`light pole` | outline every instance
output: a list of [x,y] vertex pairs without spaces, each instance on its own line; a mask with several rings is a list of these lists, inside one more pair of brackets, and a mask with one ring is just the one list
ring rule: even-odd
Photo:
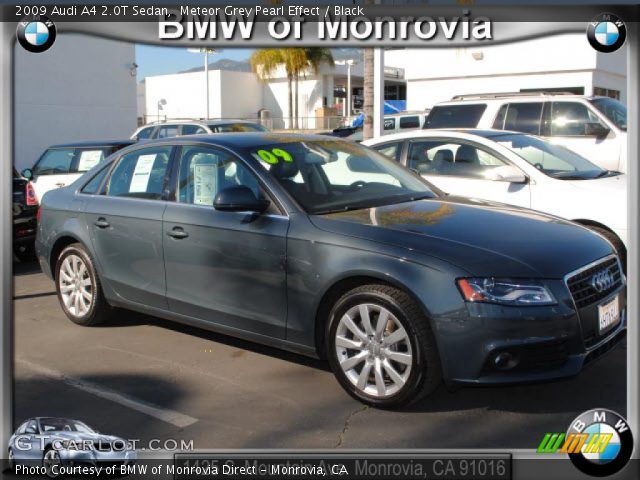
[[193,48],[189,48],[188,51],[192,53],[204,53],[204,65],[205,81],[206,113],[206,117],[207,121],[210,117],[209,86],[209,53],[217,53],[216,49],[210,48],[203,48],[197,49]]
[[358,63],[355,59],[347,59],[335,61],[335,64],[340,65],[347,65],[347,81],[346,104],[346,114],[347,118],[350,118],[352,113],[351,102],[352,93],[351,84],[351,70],[352,66]]
[[157,113],[158,121],[160,121],[160,110],[163,110],[163,106],[167,104],[166,99],[162,98],[158,100],[157,105]]

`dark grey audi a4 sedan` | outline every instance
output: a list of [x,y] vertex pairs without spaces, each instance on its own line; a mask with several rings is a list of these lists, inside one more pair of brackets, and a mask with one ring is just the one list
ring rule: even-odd
[[109,317],[111,307],[120,307],[327,359],[342,386],[358,400],[380,407],[398,407],[429,394],[444,380],[449,384],[498,384],[546,380],[576,375],[584,365],[612,347],[625,333],[626,287],[619,261],[609,241],[581,226],[545,214],[484,201],[446,196],[410,171],[364,146],[330,137],[261,133],[239,133],[164,139],[122,149],[69,187],[47,193],[43,199],[36,245],[40,263],[55,282],[62,310],[75,324],[96,325]]

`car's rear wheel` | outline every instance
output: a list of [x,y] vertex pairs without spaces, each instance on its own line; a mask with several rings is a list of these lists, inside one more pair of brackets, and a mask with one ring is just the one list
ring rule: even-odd
[[92,326],[103,322],[108,315],[110,308],[104,297],[99,279],[96,272],[94,264],[88,253],[80,243],[74,243],[65,248],[58,257],[55,273],[56,286],[59,300],[64,312],[70,320],[77,324],[85,326]]
[[60,456],[57,450],[51,448],[45,451],[43,459],[43,466],[45,470],[46,475],[50,478],[56,478],[58,475],[56,466],[59,468],[61,464]]
[[385,285],[366,285],[348,292],[337,301],[330,314],[326,339],[326,349],[331,366],[339,382],[352,396],[369,405],[386,408],[401,407],[422,398],[436,389],[441,382],[441,368],[435,342],[428,320],[414,300],[403,291]]

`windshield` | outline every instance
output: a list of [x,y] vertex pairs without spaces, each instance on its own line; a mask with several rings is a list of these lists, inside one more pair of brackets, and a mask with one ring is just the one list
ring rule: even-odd
[[96,433],[91,428],[81,422],[75,420],[59,418],[45,418],[40,420],[40,424],[42,432],[57,432],[62,431],[86,433]]
[[601,177],[610,173],[602,169],[579,155],[563,147],[552,144],[536,137],[518,134],[507,134],[493,137],[493,140],[505,146],[517,154],[529,163],[551,177],[562,179],[589,179]]
[[590,101],[595,107],[620,129],[626,131],[627,129],[627,109],[625,105],[615,99],[602,97],[603,98],[595,98]]
[[265,132],[269,130],[267,128],[259,124],[246,123],[242,123],[238,122],[239,123],[220,124],[214,127],[217,133],[243,132]]
[[355,143],[330,139],[328,140],[294,141],[286,143],[265,145],[251,149],[250,154],[261,163],[308,213],[318,214],[366,208],[410,201],[422,198],[432,198],[436,195],[421,178],[378,153]]

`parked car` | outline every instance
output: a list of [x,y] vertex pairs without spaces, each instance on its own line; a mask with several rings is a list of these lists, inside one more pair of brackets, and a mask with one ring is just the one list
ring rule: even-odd
[[627,111],[625,105],[614,99],[606,97],[594,97],[564,94],[510,94],[501,94],[469,95],[455,96],[452,101],[439,103],[430,112],[425,123],[425,128],[464,128],[497,129],[514,131],[541,136],[557,144],[569,148],[604,169],[623,172],[627,172]]
[[509,131],[462,129],[457,131],[437,130],[424,130],[370,140],[364,143],[417,172],[439,188],[451,194],[479,198],[534,209],[574,221],[602,235],[611,242],[625,266],[628,236],[627,223],[627,176],[616,172],[602,169],[574,152],[534,136]]
[[134,140],[146,140],[198,134],[226,133],[235,132],[265,132],[269,131],[266,127],[259,123],[242,120],[227,120],[182,120],[166,122],[157,122],[139,127],[130,138]]
[[[419,112],[404,112],[399,114],[385,115],[383,122],[383,135],[412,130],[420,129],[424,123],[429,111],[423,111]],[[361,126],[359,127],[341,127],[333,130],[329,135],[347,139],[358,142],[363,141],[363,130]]]
[[118,140],[116,141],[93,141],[61,144],[52,146],[46,149],[32,168],[23,170],[22,175],[31,182],[35,192],[36,201],[40,201],[45,193],[53,189],[63,187],[72,183],[84,173],[92,168],[114,152],[133,143],[131,140]]
[[37,216],[38,204],[33,186],[28,180],[20,175],[14,167],[13,172],[13,244],[14,254],[22,261],[35,260],[35,252],[34,245],[36,234]]
[[113,436],[101,434],[82,422],[72,419],[49,417],[38,417],[28,419],[21,424],[10,438],[8,448],[8,460],[12,470],[18,465],[27,465],[42,466],[46,468],[48,477],[58,477],[56,467],[77,465],[79,464],[98,465],[102,462],[112,464],[130,464],[135,462],[137,458],[136,452],[130,448],[126,440]]
[[[48,193],[42,202],[36,249],[44,272],[54,279],[61,307],[70,320],[81,325],[96,325],[108,319],[112,305],[327,359],[341,385],[361,402],[382,407],[401,406],[431,393],[443,379],[450,384],[498,384],[555,379],[574,375],[619,340],[626,329],[626,281],[613,247],[603,237],[576,224],[542,213],[486,201],[447,196],[417,175],[371,149],[352,142],[322,136],[256,133],[172,138],[127,147],[68,187]],[[344,179],[343,170],[377,176],[375,181]],[[334,161],[344,165],[332,171]]]

